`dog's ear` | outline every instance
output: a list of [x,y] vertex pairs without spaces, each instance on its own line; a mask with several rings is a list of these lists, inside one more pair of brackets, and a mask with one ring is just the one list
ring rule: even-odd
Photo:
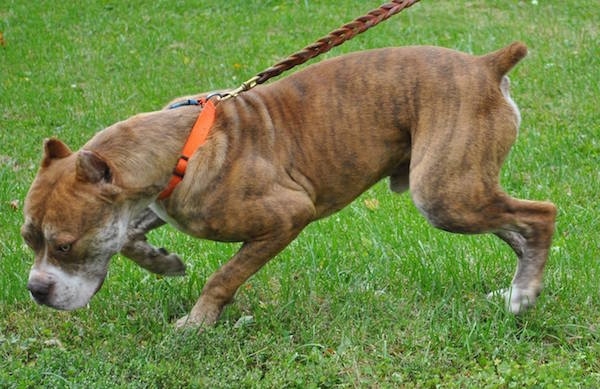
[[92,151],[84,150],[80,150],[78,156],[76,163],[76,176],[78,180],[91,183],[106,182],[111,182],[112,178],[112,173],[107,163],[102,158]]
[[44,140],[44,155],[41,163],[42,167],[48,167],[53,159],[61,159],[67,157],[73,153],[66,144],[55,138],[49,138]]

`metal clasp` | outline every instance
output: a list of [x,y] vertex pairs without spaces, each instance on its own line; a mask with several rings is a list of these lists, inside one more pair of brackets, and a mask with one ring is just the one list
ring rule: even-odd
[[237,97],[240,93],[245,92],[253,88],[258,85],[259,76],[255,76],[250,79],[245,82],[244,82],[237,88],[231,91],[224,93],[221,97],[222,100],[226,100],[233,97]]

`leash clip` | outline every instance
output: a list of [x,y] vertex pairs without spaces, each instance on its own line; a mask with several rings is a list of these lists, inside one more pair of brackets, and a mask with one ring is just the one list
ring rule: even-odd
[[260,78],[260,76],[255,76],[250,79],[245,82],[244,82],[237,88],[233,90],[222,95],[220,99],[225,100],[232,98],[233,97],[237,97],[240,93],[245,92],[253,88],[258,85],[258,82]]
[[213,98],[217,98],[217,101],[221,101],[219,100],[223,99],[224,95],[223,93],[215,92],[209,94],[203,99],[206,101],[207,101]]
[[202,101],[195,99],[188,99],[178,102],[174,103],[168,107],[170,108],[168,109],[174,109],[179,108],[185,106],[195,105],[196,106],[200,105],[201,106],[203,105]]

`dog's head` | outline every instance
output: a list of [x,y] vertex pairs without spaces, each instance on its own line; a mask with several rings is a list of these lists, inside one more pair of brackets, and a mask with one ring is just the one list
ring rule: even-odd
[[25,218],[21,233],[26,243],[35,253],[35,261],[30,273],[27,287],[36,302],[58,309],[71,310],[85,306],[102,284],[107,273],[110,257],[119,251],[124,243],[129,219],[127,205],[122,199],[121,190],[115,183],[111,168],[107,162],[93,152],[82,150],[74,153],[64,144],[55,138],[44,142],[44,154],[40,169],[27,195],[24,208]]

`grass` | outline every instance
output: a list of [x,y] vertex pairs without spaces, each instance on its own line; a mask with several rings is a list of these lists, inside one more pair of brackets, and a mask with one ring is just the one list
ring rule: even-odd
[[97,130],[141,111],[155,110],[174,97],[204,90],[235,86],[280,59],[382,2],[377,0],[323,1],[251,1],[239,2],[148,1],[28,2],[5,0],[0,6],[0,28],[6,44],[0,47],[0,213],[0,387],[376,387],[596,387],[600,385],[600,321],[598,213],[600,206],[600,122],[598,111],[600,68],[599,9],[594,3],[574,0],[423,2],[324,56],[376,47],[415,44],[436,44],[475,53],[492,51],[514,40],[524,40],[531,53],[511,74],[514,95],[523,115],[522,131],[501,176],[504,187],[517,197],[554,200],[560,210],[555,240],[545,278],[546,288],[536,308],[517,319],[483,298],[487,292],[508,285],[516,263],[508,248],[490,236],[464,237],[434,230],[418,215],[407,195],[395,196],[381,182],[342,212],[308,227],[295,242],[243,287],[216,327],[200,334],[174,331],[172,323],[192,306],[205,280],[238,246],[194,240],[167,228],[152,234],[153,241],[181,254],[191,268],[187,278],[155,278],[119,256],[114,258],[106,284],[86,309],[65,314],[34,305],[24,287],[32,258],[19,237],[22,201],[36,171],[43,138],[56,135],[77,149]]

